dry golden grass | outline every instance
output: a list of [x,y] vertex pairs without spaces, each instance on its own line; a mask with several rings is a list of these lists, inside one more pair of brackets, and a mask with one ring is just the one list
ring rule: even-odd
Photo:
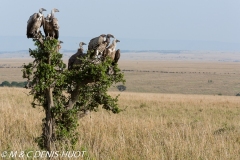
[[[167,94],[141,93],[136,93],[124,92],[120,94],[119,104],[121,108],[126,108],[126,111],[122,112],[118,115],[110,114],[100,109],[99,112],[92,113],[79,121],[80,125],[78,131],[80,132],[79,139],[76,150],[79,150],[83,148],[87,151],[87,155],[86,159],[117,159],[121,160],[128,159],[208,159],[240,159],[240,104],[239,97],[221,96]],[[30,108],[31,97],[26,96],[27,90],[14,88],[0,88],[0,151],[9,150],[25,151],[34,150],[39,150],[33,139],[41,134],[41,120],[44,115],[41,108]],[[111,95],[117,95],[117,92],[111,92]]]
[[25,79],[23,79],[22,76],[22,68],[18,68],[20,67],[25,63],[27,64],[33,60],[29,58],[20,58],[16,59],[12,58],[3,58],[1,59],[0,60],[0,66],[5,68],[0,68],[0,83],[4,82],[2,81],[7,81],[11,82],[13,81],[22,82],[27,80]]
[[[196,61],[177,61],[176,59],[172,60],[164,61],[158,59],[157,61],[143,60],[144,56],[140,54],[139,60],[128,60],[124,59],[119,61],[119,66],[124,72],[126,80],[127,80],[126,85],[128,92],[149,92],[153,93],[196,94],[216,95],[220,94],[233,96],[240,92],[240,84],[239,80],[240,72],[240,62],[230,62]],[[0,83],[6,80],[11,82],[16,81],[20,82],[27,80],[22,78],[21,68],[0,68]],[[0,59],[0,65],[6,65],[12,67],[16,67],[20,66],[24,63],[27,63],[31,61],[31,59],[26,59]],[[117,91],[117,88],[112,88],[111,91]],[[63,61],[67,64],[67,58]],[[162,54],[156,54],[156,56],[160,56]],[[133,54],[135,57],[137,56]],[[149,55],[154,57],[153,55]]]
[[226,62],[207,62],[167,61],[123,61],[119,63],[121,69],[126,71],[123,73],[125,74],[127,90],[133,92],[140,92],[163,93],[171,93],[192,94],[223,95],[236,95],[240,90],[239,75],[240,77],[240,63]]

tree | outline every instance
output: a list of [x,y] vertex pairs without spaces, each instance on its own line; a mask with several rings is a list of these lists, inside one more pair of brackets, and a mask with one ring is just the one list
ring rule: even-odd
[[18,86],[18,82],[14,81],[11,82],[11,87],[15,87]]
[[118,65],[112,65],[112,62],[108,57],[101,60],[89,57],[91,52],[89,50],[87,55],[82,57],[79,65],[72,70],[67,70],[65,65],[62,60],[62,55],[58,51],[59,44],[58,40],[44,37],[40,34],[41,38],[39,40],[35,40],[36,49],[34,50],[29,49],[30,56],[34,58],[33,62],[28,64],[24,64],[23,74],[23,78],[27,78],[28,80],[27,88],[31,88],[30,94],[33,95],[32,107],[41,106],[45,109],[45,118],[43,119],[42,130],[42,135],[37,138],[38,145],[43,149],[50,151],[54,149],[60,149],[74,147],[77,141],[78,134],[76,131],[78,124],[78,115],[83,112],[87,111],[95,111],[101,105],[105,109],[117,114],[121,111],[117,106],[118,97],[112,97],[106,93],[110,86],[119,82],[124,83],[123,73],[119,70]]
[[126,86],[122,85],[118,85],[117,87],[119,91],[125,91],[126,90]]
[[7,81],[3,81],[1,85],[2,86],[6,86],[10,87],[12,85]]
[[24,82],[18,82],[17,87],[21,87],[22,88],[26,86],[27,82],[26,81]]

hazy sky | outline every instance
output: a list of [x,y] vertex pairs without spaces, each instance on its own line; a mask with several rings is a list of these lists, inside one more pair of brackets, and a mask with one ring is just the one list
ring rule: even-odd
[[[50,12],[52,8],[56,8],[61,11],[55,14],[59,21],[60,29],[60,39],[64,39],[64,37],[77,37],[84,40],[98,36],[103,33],[110,33],[122,41],[120,42],[124,47],[124,39],[129,43],[140,40],[139,44],[143,44],[157,40],[170,43],[173,41],[178,42],[183,41],[187,42],[191,41],[222,42],[230,43],[240,46],[240,0],[152,0],[71,0],[67,1],[59,0],[0,0],[1,3],[0,8],[1,12],[0,17],[1,21],[0,30],[0,39],[9,36],[25,36],[26,40],[26,27],[29,16],[38,11],[41,7],[46,9],[45,16]],[[152,49],[171,49],[171,44],[168,44],[168,48],[163,46],[158,48],[154,46]],[[150,43],[146,49],[151,49]],[[177,49],[175,45],[173,43],[173,49]]]

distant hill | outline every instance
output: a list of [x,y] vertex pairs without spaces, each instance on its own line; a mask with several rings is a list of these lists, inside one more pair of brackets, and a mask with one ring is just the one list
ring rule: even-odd
[[[171,40],[149,39],[143,39],[125,38],[117,37],[121,42],[117,44],[117,48],[119,48],[123,51],[143,51],[141,50],[148,51],[169,50],[173,51],[180,50],[190,50],[197,51],[195,50],[208,51],[240,51],[240,43],[217,42],[215,41],[200,41],[192,40],[194,41],[188,40]],[[0,53],[3,53],[17,51],[28,51],[29,48],[34,48],[34,44],[32,40],[28,39],[24,36],[0,36]],[[79,42],[82,41],[88,44],[88,43],[92,37],[68,37],[65,36],[58,38],[63,41],[62,48],[63,50],[68,51],[75,52],[79,46]],[[87,46],[85,46],[86,50]]]

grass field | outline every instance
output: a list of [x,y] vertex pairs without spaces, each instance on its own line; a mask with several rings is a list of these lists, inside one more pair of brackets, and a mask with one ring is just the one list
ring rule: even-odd
[[[198,59],[194,60],[190,57],[183,60],[177,55],[166,55],[164,59],[162,54],[150,54],[150,57],[155,57],[155,60],[147,58],[147,54],[130,54],[127,60],[126,52],[118,64],[125,74],[127,91],[130,92],[166,93],[183,94],[194,94],[217,95],[225,95],[234,96],[240,92],[240,83],[239,79],[240,75],[240,62],[223,62],[223,60],[228,58],[223,56],[223,55],[219,53],[223,58],[220,58],[213,61],[214,55],[204,55],[205,59],[201,60]],[[4,68],[0,68],[0,83],[4,81],[27,81],[22,76],[21,68],[18,68],[24,63],[28,63],[32,59],[21,58],[17,59],[11,58],[7,58],[3,59],[0,59],[0,66],[4,66]],[[117,89],[113,87],[110,91],[117,91]],[[179,54],[183,57],[188,56],[184,54]],[[67,63],[67,59],[64,59],[65,63]],[[134,59],[130,57],[136,57]],[[218,61],[222,59],[222,62]]]
[[[126,108],[126,110],[117,115],[111,114],[99,109],[99,112],[91,113],[79,121],[80,125],[78,131],[80,132],[79,139],[76,150],[86,150],[85,159],[117,159],[121,160],[128,159],[192,159],[240,159],[240,104],[239,97],[233,96],[190,95],[174,94],[136,93],[126,92],[122,92],[119,101],[120,108]],[[31,108],[30,103],[32,97],[26,95],[27,89],[9,88],[0,88],[0,151],[37,151],[39,149],[33,139],[41,134],[41,120],[44,114],[41,108]],[[117,92],[110,92],[111,95],[117,95]]]
[[[84,159],[100,159],[104,160],[111,159],[121,160],[128,159],[155,159],[200,159],[198,160],[207,159],[240,159],[240,101],[236,94],[240,92],[240,83],[239,79],[240,75],[240,57],[236,53],[231,54],[219,53],[220,54],[198,53],[189,55],[189,53],[179,54],[164,54],[152,53],[150,56],[145,53],[136,53],[128,55],[124,54],[121,58],[119,65],[125,75],[127,91],[123,92],[119,92],[113,86],[110,90],[110,95],[115,95],[120,94],[119,101],[120,108],[126,110],[117,115],[111,114],[105,111],[100,108],[98,112],[91,113],[79,121],[79,141],[76,150],[82,150],[86,151]],[[19,88],[14,88],[0,87],[0,152],[5,151],[38,151],[39,149],[34,139],[41,134],[41,121],[44,116],[42,107],[34,108],[30,106],[32,97],[27,96],[28,90]],[[20,66],[24,63],[32,61],[26,58],[2,58],[0,61],[0,83],[5,80],[10,81],[24,81]]]
[[127,61],[120,63],[121,68],[123,69],[127,80],[126,86],[128,91],[137,92],[169,93],[196,94],[221,95],[236,95],[240,90],[240,83],[239,79],[240,73],[240,63],[228,62],[207,62],[169,61]]

